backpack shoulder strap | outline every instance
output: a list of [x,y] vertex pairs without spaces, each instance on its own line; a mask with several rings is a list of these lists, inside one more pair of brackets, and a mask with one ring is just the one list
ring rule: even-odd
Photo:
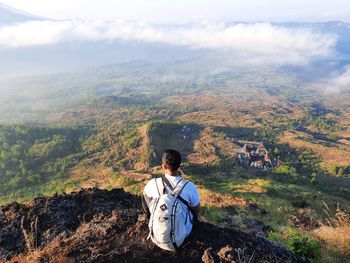
[[[173,196],[178,199],[183,203],[189,208],[189,203],[184,199],[180,196],[180,194],[186,185],[189,181],[185,180],[186,179],[181,178],[174,188],[169,181],[165,176],[161,176],[162,180],[169,188],[170,189]],[[165,188],[164,189],[165,191]]]
[[163,184],[162,178],[155,178],[156,185],[159,196],[165,193],[165,188]]
[[187,201],[180,196],[180,195],[182,191],[189,182],[190,181],[184,180],[186,179],[181,179],[181,180],[177,185],[173,192],[174,197],[176,197],[178,199],[183,203],[190,209],[190,207],[188,201]]
[[161,178],[164,183],[168,186],[172,193],[174,190],[174,188],[170,182],[166,177],[164,174]]
[[178,198],[184,188],[184,187],[190,182],[184,179],[181,179],[178,183],[173,191],[172,191],[174,196],[177,198]]
[[181,189],[181,186],[187,182],[186,180],[182,178],[177,182],[175,186],[172,186],[172,185],[168,179],[167,180],[166,176],[162,176],[162,179],[164,183],[168,186],[171,192],[171,194],[177,198],[179,196],[175,196],[176,192],[179,188],[180,187]]

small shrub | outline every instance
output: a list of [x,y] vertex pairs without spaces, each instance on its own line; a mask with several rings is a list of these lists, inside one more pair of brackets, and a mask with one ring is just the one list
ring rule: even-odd
[[275,168],[274,172],[277,174],[281,174],[295,176],[296,174],[296,169],[294,167],[286,165],[287,164],[282,164],[284,165],[281,165]]
[[335,175],[335,177],[338,173],[339,168],[338,165],[334,164],[333,164],[327,168],[329,169],[328,170],[331,175]]
[[138,183],[136,181],[127,177],[124,177],[124,176],[120,178],[119,177],[118,184],[121,187],[126,187],[136,184],[134,183]]
[[345,171],[343,167],[340,167],[338,171],[338,175],[340,175],[340,176],[345,174]]
[[315,185],[318,183],[317,179],[318,175],[314,172],[310,175],[311,179],[310,182]]
[[279,243],[283,243],[283,238],[281,234],[282,233],[276,232],[274,232],[272,231],[268,233],[268,239],[275,242]]
[[287,246],[289,250],[302,257],[308,262],[320,262],[320,246],[318,241],[310,239],[307,237],[301,234],[297,233],[292,233],[287,242]]
[[142,189],[140,185],[138,184],[134,184],[132,185],[129,187],[128,187],[127,191],[135,195],[141,195],[142,191]]
[[287,247],[290,251],[302,257],[307,262],[316,263],[320,262],[321,257],[321,253],[319,241],[311,239],[300,232],[298,232],[291,228],[287,229],[280,232],[270,232],[268,235],[268,239],[275,242],[280,243]]

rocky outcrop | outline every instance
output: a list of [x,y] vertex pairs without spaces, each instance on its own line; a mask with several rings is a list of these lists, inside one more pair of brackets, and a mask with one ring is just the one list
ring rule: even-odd
[[220,228],[200,221],[195,228],[190,238],[177,253],[173,253],[161,250],[146,239],[148,232],[147,221],[142,215],[139,198],[128,193],[121,189],[116,189],[111,191],[95,189],[86,189],[79,192],[55,196],[48,198],[37,198],[26,205],[15,203],[0,207],[0,262],[20,262],[24,261],[35,262],[203,262],[302,262],[302,260],[279,245],[256,235],[247,234],[231,229]]

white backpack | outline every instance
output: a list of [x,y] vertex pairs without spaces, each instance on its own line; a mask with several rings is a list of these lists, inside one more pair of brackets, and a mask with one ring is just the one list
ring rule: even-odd
[[[159,197],[155,198],[150,202],[149,209],[151,213],[149,224],[150,233],[148,238],[151,237],[151,239],[156,245],[165,250],[176,251],[183,242],[186,237],[186,225],[188,220],[192,221],[192,217],[187,201],[179,196],[182,191],[188,182],[187,180],[181,179],[174,188],[166,178],[162,177],[163,178],[155,178],[158,191]],[[164,183],[171,189],[171,193],[167,193],[165,188]],[[182,206],[181,202],[186,204]],[[184,219],[184,215],[186,215]]]

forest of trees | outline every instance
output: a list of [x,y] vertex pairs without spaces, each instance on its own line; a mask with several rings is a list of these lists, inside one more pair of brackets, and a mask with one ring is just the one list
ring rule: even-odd
[[74,161],[73,154],[78,153],[82,142],[91,132],[89,128],[85,127],[65,127],[55,128],[35,126],[24,126],[16,125],[8,126],[0,125],[0,193],[4,195],[18,191],[30,187],[36,187],[52,179],[61,179],[65,177],[65,171]]

